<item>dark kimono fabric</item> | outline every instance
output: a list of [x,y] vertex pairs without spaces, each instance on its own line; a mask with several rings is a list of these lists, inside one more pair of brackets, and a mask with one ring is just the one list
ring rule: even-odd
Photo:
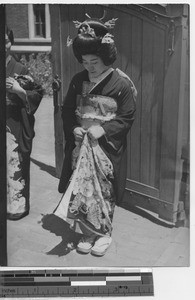
[[[104,123],[102,126],[107,133],[99,139],[99,144],[111,161],[114,168],[114,185],[116,197],[116,205],[121,203],[125,187],[126,180],[127,160],[127,134],[133,124],[135,111],[136,109],[134,95],[133,95],[131,82],[127,78],[123,77],[115,70],[103,80],[90,92],[91,94],[102,95],[114,98],[117,102],[118,107],[116,119]],[[69,180],[72,173],[71,164],[71,159],[72,151],[75,146],[74,142],[73,129],[79,125],[77,122],[75,114],[77,95],[81,95],[83,81],[89,81],[88,72],[85,70],[74,76],[70,84],[64,103],[62,110],[63,127],[65,135],[65,157],[58,189],[61,194],[65,192]]]
[[[6,123],[9,130],[14,136],[18,145],[18,152],[21,158],[21,162],[20,167],[21,169],[20,174],[16,174],[16,177],[21,177],[25,182],[25,186],[23,190],[22,195],[26,200],[26,205],[24,213],[28,213],[30,208],[29,199],[30,171],[30,156],[32,149],[32,141],[35,134],[34,131],[34,124],[35,120],[34,115],[39,105],[43,95],[43,91],[39,84],[36,89],[32,90],[26,90],[27,97],[28,101],[28,113],[27,108],[21,99],[15,94],[11,94],[7,93],[7,97],[11,99],[11,101],[16,103],[16,105],[7,105],[6,114]],[[6,77],[14,77],[14,74],[23,75],[28,74],[28,70],[25,66],[18,62],[12,57],[7,66],[6,71]],[[8,217],[12,217],[9,213]],[[20,217],[16,215],[15,218]]]

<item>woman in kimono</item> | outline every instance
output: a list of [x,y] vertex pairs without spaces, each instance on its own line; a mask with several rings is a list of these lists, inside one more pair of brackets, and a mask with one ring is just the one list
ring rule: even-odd
[[70,84],[62,110],[62,115],[65,137],[65,156],[58,190],[64,194],[54,214],[67,221],[75,232],[83,233],[83,237],[77,245],[77,252],[88,253],[99,256],[104,255],[111,243],[112,223],[115,204],[120,204],[125,187],[127,160],[126,152],[127,148],[127,135],[134,121],[135,105],[134,93],[136,90],[130,78],[120,70],[115,70],[111,66],[116,59],[117,52],[113,37],[108,31],[108,27],[114,24],[114,19],[107,23],[94,19],[89,19],[83,23],[75,22],[78,29],[78,34],[72,42],[69,38],[68,43],[72,44],[74,55],[83,66],[85,70],[75,75]]
[[34,116],[33,116],[39,105],[43,95],[43,91],[41,87],[35,83],[33,79],[28,74],[27,76],[28,71],[26,67],[14,59],[10,54],[11,46],[14,42],[13,32],[6,26],[5,40],[6,48],[6,107],[7,147],[7,218],[11,220],[17,220],[29,214],[30,205],[29,200],[30,170],[30,156],[32,148],[32,142],[34,135]]

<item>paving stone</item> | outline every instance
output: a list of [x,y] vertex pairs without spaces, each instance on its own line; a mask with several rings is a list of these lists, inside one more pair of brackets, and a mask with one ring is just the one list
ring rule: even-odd
[[155,264],[155,266],[162,266],[162,265],[166,267],[167,266],[173,265],[174,266],[189,266],[189,251],[187,251],[186,246],[187,245],[183,245],[183,244],[178,247],[178,244],[172,243],[167,247],[167,248],[156,261]]

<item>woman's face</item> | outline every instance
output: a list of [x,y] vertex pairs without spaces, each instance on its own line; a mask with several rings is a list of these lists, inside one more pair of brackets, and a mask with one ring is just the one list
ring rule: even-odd
[[109,66],[105,66],[101,58],[95,55],[91,54],[86,54],[88,55],[82,55],[82,63],[85,69],[89,72],[89,76],[92,78],[96,78],[104,72],[109,68]]

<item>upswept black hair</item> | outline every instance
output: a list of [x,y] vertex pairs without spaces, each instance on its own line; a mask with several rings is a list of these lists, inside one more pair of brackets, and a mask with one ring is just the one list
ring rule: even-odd
[[6,25],[5,26],[5,32],[7,35],[12,45],[14,44],[14,35],[12,30]]
[[[112,43],[100,43],[102,42],[102,38],[109,32],[107,28],[102,21],[101,21],[97,19],[88,19],[82,23],[79,28],[77,37],[73,40],[73,52],[79,63],[82,63],[82,55],[84,55],[91,54],[96,55],[102,59],[103,63],[107,66],[111,65],[116,59],[117,50],[114,42]],[[95,34],[95,36],[94,36],[89,33],[84,32],[83,33],[82,28],[87,28],[87,26],[89,26],[94,30]]]

